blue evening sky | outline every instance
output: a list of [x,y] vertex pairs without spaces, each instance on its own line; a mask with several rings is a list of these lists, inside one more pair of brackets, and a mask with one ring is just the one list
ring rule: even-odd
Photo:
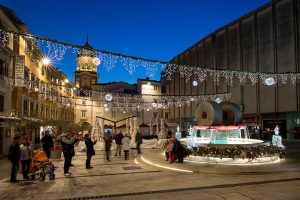
[[[86,34],[89,33],[89,40],[92,46],[97,49],[101,49],[133,56],[168,61],[210,33],[232,21],[271,1],[269,0],[159,0],[51,0],[0,0],[1,4],[14,10],[24,23],[28,26],[31,33],[35,35],[59,40],[80,45],[84,44],[86,40]],[[138,68],[136,72],[131,75],[120,65],[108,72],[100,65],[98,69],[100,77],[100,82],[123,81],[134,83],[137,78],[146,78],[146,73],[142,68]],[[68,52],[60,63],[54,64],[61,69],[73,80],[76,67],[75,56],[72,52]],[[156,72],[154,79],[159,80],[161,74]]]

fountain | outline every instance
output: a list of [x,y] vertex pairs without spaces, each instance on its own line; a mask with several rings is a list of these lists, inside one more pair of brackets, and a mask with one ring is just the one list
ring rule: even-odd
[[[270,142],[264,142],[263,140],[251,139],[246,125],[240,125],[241,121],[241,112],[238,105],[228,102],[223,102],[221,105],[215,102],[204,102],[197,107],[196,116],[198,126],[190,127],[189,132],[189,136],[180,140],[181,142],[186,144],[188,147],[194,151],[194,156],[189,156],[186,161],[211,163],[234,164],[272,163],[279,160],[279,154],[270,155],[271,148],[281,148],[282,146],[280,139],[282,138],[278,134],[278,128],[273,138],[273,146],[270,146]],[[256,154],[254,157],[250,156]]]

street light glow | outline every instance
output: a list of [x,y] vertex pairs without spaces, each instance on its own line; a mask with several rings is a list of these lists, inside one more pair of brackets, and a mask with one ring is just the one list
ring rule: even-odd
[[44,58],[43,57],[41,61],[43,65],[49,65],[51,62],[49,58],[45,57]]

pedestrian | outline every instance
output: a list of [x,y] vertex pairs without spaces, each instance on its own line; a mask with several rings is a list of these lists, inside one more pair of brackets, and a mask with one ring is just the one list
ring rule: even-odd
[[29,173],[30,166],[31,162],[33,149],[29,143],[27,138],[23,138],[22,141],[22,143],[20,147],[21,153],[21,158],[22,170],[23,178],[25,179],[29,179],[28,173]]
[[127,160],[128,160],[129,156],[130,144],[130,139],[128,135],[126,134],[124,138],[123,136],[121,143],[122,143],[122,147],[124,152],[124,159]]
[[140,146],[142,143],[142,136],[140,132],[138,131],[135,138],[136,142],[136,147],[138,155],[139,154],[141,153]]
[[85,137],[86,151],[87,155],[86,164],[86,169],[90,169],[94,167],[91,166],[91,160],[92,156],[96,155],[95,154],[94,146],[97,142],[97,140],[93,142],[91,139],[91,135],[90,134],[86,134]]
[[43,149],[46,153],[48,158],[50,158],[50,153],[51,149],[54,145],[52,136],[50,135],[49,131],[45,131],[44,133],[44,137],[41,140],[43,148]]
[[171,138],[172,134],[171,130],[169,130],[166,137],[167,140],[165,144],[165,153],[166,161],[169,161],[169,154],[168,149],[170,144],[168,140]]
[[117,156],[118,152],[120,157],[121,156],[122,146],[122,140],[124,136],[123,135],[121,131],[119,131],[119,132],[115,137],[116,148],[115,152],[115,156]]
[[108,130],[104,135],[105,149],[106,153],[106,157],[107,161],[110,161],[110,151],[112,143],[112,136],[110,131]]
[[176,139],[174,145],[175,143],[174,148],[175,157],[178,161],[178,163],[183,163],[184,157],[184,153],[185,155],[183,144],[182,146],[181,142]]
[[17,173],[19,168],[20,154],[20,136],[16,136],[13,138],[13,142],[10,144],[9,153],[8,157],[12,164],[11,175],[11,177],[10,182],[14,183],[15,182],[20,182],[17,179]]
[[[72,160],[75,155],[75,144],[71,147],[73,147],[72,153],[73,152],[72,156]],[[71,137],[74,137],[78,134],[74,131],[71,132]],[[70,167],[74,167],[74,164],[72,163],[71,162]]]
[[169,159],[170,163],[173,163],[175,160],[175,145],[176,139],[173,134],[169,140],[168,139],[169,144],[168,146],[168,150],[167,150],[169,154]]
[[69,169],[71,165],[73,155],[75,154],[74,149],[74,145],[78,140],[78,138],[76,137],[72,137],[69,131],[68,131],[64,133],[61,138],[61,141],[63,153],[65,159],[64,164],[64,175],[66,176],[70,176],[72,173],[69,172]]

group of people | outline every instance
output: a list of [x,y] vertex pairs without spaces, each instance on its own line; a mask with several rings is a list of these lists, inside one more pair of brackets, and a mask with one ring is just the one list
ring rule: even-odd
[[[104,140],[106,156],[106,161],[110,161],[111,148],[113,140],[114,138],[116,143],[115,156],[119,155],[120,157],[121,155],[122,149],[124,152],[124,159],[127,160],[129,159],[130,141],[131,141],[128,135],[127,134],[123,135],[121,131],[113,138],[111,133],[112,132],[108,131],[104,134]],[[72,158],[75,154],[74,148],[74,144],[79,140],[79,138],[69,133],[65,133],[61,138],[61,142],[63,151],[64,159],[65,157],[64,168],[64,174],[65,176],[69,176],[72,174],[69,170],[71,165],[72,159]],[[95,154],[94,146],[97,142],[97,140],[93,141],[92,141],[90,132],[84,136],[86,148],[86,169],[92,169],[91,162],[92,156],[96,155]],[[136,139],[136,145],[138,154],[140,154],[141,153],[140,146],[142,143],[142,136],[140,132],[138,132],[135,139]]]
[[[23,179],[29,179],[29,175],[28,177],[33,151],[33,149],[26,137],[15,136],[10,146],[9,153],[8,157],[12,164],[11,177],[10,182],[18,182],[17,177],[17,173],[19,169],[19,164],[21,160]],[[110,162],[110,153],[113,140],[114,138],[116,143],[115,156],[119,155],[120,157],[123,149],[124,155],[124,159],[127,160],[129,159],[130,142],[131,140],[127,134],[123,135],[121,131],[113,138],[111,133],[109,131],[104,134],[105,149],[106,155],[106,160]],[[60,142],[62,146],[62,150],[64,158],[64,175],[69,176],[72,174],[69,170],[72,165],[72,159],[75,154],[75,150],[74,146],[81,138],[71,131],[67,131],[60,136]],[[93,168],[91,165],[91,159],[95,154],[94,146],[98,141],[92,141],[90,133],[89,133],[84,136],[86,147],[86,168],[89,169]],[[51,149],[54,145],[53,138],[49,132],[50,131],[45,131],[43,138],[41,139],[43,150],[46,154],[49,159],[50,157]],[[135,137],[137,152],[139,154],[141,153],[140,146],[142,143],[142,136],[139,131]]]
[[[104,135],[104,140],[106,156],[106,161],[110,161],[111,148],[113,140],[114,138],[116,145],[115,152],[114,156],[121,156],[121,153],[123,149],[124,155],[124,159],[127,160],[129,159],[129,155],[130,145],[131,140],[127,133],[124,136],[120,130],[113,139],[111,132],[107,131]],[[90,164],[91,159],[93,155],[95,155],[94,145],[98,142],[96,141],[92,142],[90,133],[85,135],[86,153],[87,153],[86,168],[93,168]],[[140,132],[138,132],[135,137],[137,152],[139,154],[141,153],[140,146],[142,143],[142,136]]]
[[175,162],[177,160],[178,163],[182,163],[185,155],[185,150],[183,146],[177,138],[173,135],[171,131],[169,131],[166,138],[167,140],[165,148],[165,151],[166,161],[168,161],[171,163]]
[[29,143],[27,138],[26,137],[22,138],[19,136],[15,136],[11,145],[10,146],[9,153],[8,157],[12,164],[11,177],[10,182],[18,182],[17,178],[17,174],[19,169],[19,164],[21,160],[23,178],[25,179],[29,179],[29,170],[32,157],[32,154],[33,150]]

